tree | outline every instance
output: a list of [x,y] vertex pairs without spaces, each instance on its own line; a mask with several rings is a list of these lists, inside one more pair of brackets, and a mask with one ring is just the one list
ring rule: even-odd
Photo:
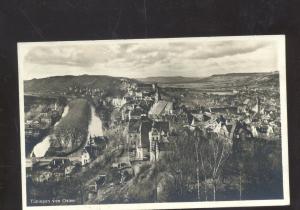
[[[200,166],[199,155],[201,158],[201,165],[203,168],[203,162],[201,148],[199,148],[199,144],[201,140],[201,133],[200,129],[195,129],[194,134],[193,132],[194,136],[195,140],[194,140],[196,159],[196,169],[197,187],[197,197],[199,201],[200,199],[200,172],[199,168]],[[204,177],[206,182],[205,170],[202,169]],[[207,201],[206,187],[206,183],[205,185],[205,197]]]
[[[207,200],[207,189],[208,187],[212,188],[212,194],[213,200],[216,200],[216,194],[218,185],[222,185],[222,173],[224,165],[230,154],[232,149],[232,145],[231,140],[219,137],[216,133],[211,133],[205,137],[200,129],[195,129],[194,133],[194,137],[196,154],[196,161],[197,165],[196,169],[198,172],[200,167],[201,169],[202,175],[204,179],[204,186],[205,200]],[[197,173],[197,183],[199,179],[199,173]],[[198,184],[198,189],[200,188]]]
[[[178,135],[172,147],[172,152],[169,156],[169,164],[168,166],[174,179],[175,190],[177,193],[178,199],[182,199],[192,191],[192,193],[196,194],[197,200],[208,200],[208,189],[212,188],[212,199],[216,200],[217,187],[220,187],[222,183],[222,174],[224,165],[230,154],[232,149],[232,143],[227,139],[219,137],[216,133],[212,133],[208,136],[204,135],[201,129],[197,128],[193,130],[187,128],[179,130]],[[201,197],[202,191],[202,186],[204,189],[204,197]],[[196,192],[192,190],[196,188]]]
[[196,128],[194,132],[195,142],[196,164],[197,163],[196,167],[197,175],[197,190],[198,200],[200,200],[200,172],[199,168],[201,168],[202,174],[204,178],[204,187],[205,199],[207,202],[207,178],[204,160],[203,158],[205,150],[205,147],[203,147],[203,143],[205,143],[203,132],[198,128]]
[[194,184],[195,176],[195,155],[191,152],[194,151],[194,142],[192,137],[192,133],[187,129],[183,129],[178,132],[179,134],[174,140],[171,145],[170,148],[172,152],[167,156],[168,167],[169,171],[174,178],[173,200],[177,200],[186,201],[191,199],[190,192],[191,194],[190,190]]
[[213,195],[213,199],[215,202],[216,198],[216,193],[218,184],[220,184],[220,178],[222,170],[223,167],[225,162],[228,158],[231,152],[232,147],[232,143],[226,139],[222,138],[221,138],[216,134],[214,133],[213,132],[207,142],[207,146],[208,152],[206,158],[207,156],[207,162],[209,167],[210,177],[212,179]]

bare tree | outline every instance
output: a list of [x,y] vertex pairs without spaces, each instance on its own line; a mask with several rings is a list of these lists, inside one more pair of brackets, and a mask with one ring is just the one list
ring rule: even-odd
[[197,197],[199,201],[200,199],[200,180],[199,163],[199,152],[201,156],[201,151],[202,150],[198,151],[199,143],[201,136],[200,138],[200,133],[198,129],[197,130],[196,129],[194,133],[195,141],[195,145],[196,161],[196,168],[197,184]]
[[226,139],[224,138],[219,137],[217,134],[213,133],[212,134],[208,140],[208,142],[207,147],[208,145],[207,162],[209,167],[210,177],[212,180],[213,196],[213,200],[216,200],[216,193],[218,184],[220,184],[220,179],[222,168],[223,167],[225,162],[228,158],[231,152],[232,147],[232,143]]
[[199,128],[196,128],[194,132],[195,142],[196,161],[197,165],[196,169],[197,173],[197,188],[198,200],[200,200],[200,169],[198,168],[201,168],[201,171],[204,178],[204,187],[205,199],[207,202],[207,173],[205,167],[204,159],[203,157],[205,154],[205,147],[202,145],[205,143],[205,139],[202,132]]

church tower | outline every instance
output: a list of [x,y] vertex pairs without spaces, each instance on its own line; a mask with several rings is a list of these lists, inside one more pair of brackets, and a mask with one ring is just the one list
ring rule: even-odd
[[155,97],[155,102],[157,102],[162,99],[161,98],[160,92],[158,87],[156,88]]
[[159,157],[159,143],[161,140],[161,134],[159,130],[155,128],[155,121],[153,121],[152,126],[152,128],[149,133],[150,149],[149,147],[150,153],[150,161],[153,162],[157,161]]
[[257,97],[257,101],[258,111],[259,114],[261,111],[261,101],[260,97]]

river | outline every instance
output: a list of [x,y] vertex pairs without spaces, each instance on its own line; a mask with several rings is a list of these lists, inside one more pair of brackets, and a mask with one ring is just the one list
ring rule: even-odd
[[[30,155],[31,158],[33,154],[34,153],[36,157],[44,157],[47,151],[50,146],[50,140],[51,134],[47,136],[41,141],[41,142],[35,145]],[[57,122],[55,123],[54,127],[58,125],[62,118],[66,116],[69,110],[69,106],[68,105],[64,107],[64,110],[62,114],[61,119]]]
[[[89,123],[88,130],[88,134],[87,138],[97,136],[103,136],[103,132],[102,123],[101,119],[96,115],[96,112],[94,106],[90,105],[91,111],[91,119]],[[33,151],[30,155],[31,158],[34,151],[35,156],[38,157],[44,157],[46,153],[50,146],[50,138],[52,134],[51,134],[47,136],[39,143],[33,148]],[[61,119],[66,116],[69,110],[69,106],[66,106],[64,109]],[[54,127],[58,125],[60,121],[60,120],[56,123],[55,123]]]
[[95,136],[103,136],[103,133],[102,122],[98,116],[96,114],[94,106],[91,105],[91,118],[90,123],[88,129],[88,137],[90,136],[94,137]]

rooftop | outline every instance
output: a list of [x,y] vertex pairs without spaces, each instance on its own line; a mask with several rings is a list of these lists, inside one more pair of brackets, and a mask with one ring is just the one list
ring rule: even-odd
[[139,132],[140,124],[141,126],[141,122],[142,121],[138,120],[131,119],[130,121],[129,119],[128,129],[128,133],[135,133]]
[[144,147],[148,147],[150,143],[149,142],[149,131],[151,130],[152,126],[151,122],[149,121],[144,121],[143,123],[142,121],[141,128],[141,146]]
[[162,131],[166,132],[165,133],[169,132],[169,122],[167,121],[154,121],[153,126],[151,126],[161,132]]
[[149,112],[149,115],[160,115],[167,109],[169,109],[173,106],[172,102],[169,102],[161,100],[159,101],[152,106]]

